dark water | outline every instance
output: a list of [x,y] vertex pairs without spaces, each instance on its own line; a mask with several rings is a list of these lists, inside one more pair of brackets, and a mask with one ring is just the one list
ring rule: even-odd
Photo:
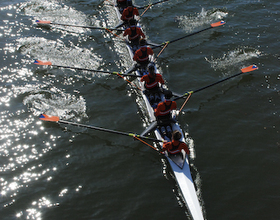
[[[65,27],[40,28],[33,22],[38,19],[62,23],[112,27],[118,23],[115,11],[108,1],[84,0],[33,0],[29,1],[11,0],[1,0],[0,5],[1,20],[0,31],[0,52],[3,59],[0,65],[0,180],[1,187],[0,210],[1,219],[164,219],[188,219],[171,173],[163,159],[152,149],[127,137],[49,123],[43,123],[37,119],[41,113],[59,116],[64,119],[122,131],[141,133],[144,129],[144,116],[135,101],[136,94],[126,82],[113,76],[98,74],[90,72],[37,66],[33,64],[33,59],[48,60],[54,64],[115,71],[125,70],[132,65],[122,40],[104,31]],[[166,3],[155,6],[143,15],[141,22],[149,40],[156,43],[161,43],[207,27],[211,23],[222,19],[226,21],[225,25],[169,45],[159,57],[157,62],[170,90],[181,93],[202,87],[239,72],[241,68],[255,63],[260,69],[235,78],[192,95],[183,112],[178,119],[183,129],[189,134],[193,169],[197,171],[195,175],[206,218],[210,220],[248,220],[279,219],[280,182],[279,171],[280,142],[279,133],[279,79],[279,61],[280,4],[277,0],[269,1],[252,0],[246,1],[179,1],[171,0]],[[135,1],[136,5],[144,5],[150,2]],[[178,101],[178,106],[182,106],[182,101]]]

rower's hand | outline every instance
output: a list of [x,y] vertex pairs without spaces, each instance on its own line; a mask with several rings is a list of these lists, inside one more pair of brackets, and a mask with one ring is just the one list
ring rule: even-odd
[[178,110],[172,110],[172,119],[176,120],[177,122]]

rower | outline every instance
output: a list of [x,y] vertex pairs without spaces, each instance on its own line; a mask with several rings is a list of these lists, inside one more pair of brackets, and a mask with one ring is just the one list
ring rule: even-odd
[[[134,54],[133,60],[137,61],[136,62],[132,67],[125,72],[125,74],[129,74],[132,72],[138,70],[136,69],[140,69],[141,75],[144,75],[145,72],[146,74],[147,66],[150,62],[150,56],[151,58],[153,54],[153,50],[149,47],[146,46],[147,43],[146,40],[141,38],[139,41],[140,48],[137,50],[136,51]],[[152,61],[152,58],[151,59]]]
[[145,38],[145,35],[140,27],[137,27],[137,21],[134,19],[130,19],[129,22],[129,28],[126,29],[123,34],[124,38],[126,36],[128,36],[128,39],[132,47],[138,47],[139,43],[140,37]]
[[136,19],[137,16],[139,16],[139,12],[137,8],[132,5],[132,0],[127,0],[127,7],[123,10],[121,18],[125,23],[129,23],[127,22],[131,19]]
[[190,153],[190,152],[187,144],[181,141],[182,137],[182,133],[180,131],[176,130],[172,133],[172,141],[170,142],[164,142],[163,145],[161,152],[167,151],[169,153],[167,154],[173,155],[178,154],[182,154],[182,150],[184,150],[188,156]]
[[140,81],[145,83],[144,85],[146,90],[144,90],[144,93],[147,97],[152,107],[155,108],[157,105],[161,100],[161,96],[163,89],[161,86],[165,83],[163,79],[161,74],[155,72],[155,68],[154,63],[149,63],[147,68],[148,70],[148,74],[144,75],[140,80]]
[[155,116],[156,116],[158,121],[171,121],[175,122],[174,121],[171,117],[171,111],[176,109],[177,107],[177,105],[175,101],[169,100],[171,99],[173,95],[171,91],[169,90],[165,90],[164,93],[165,97],[165,101],[162,102],[158,104],[157,108],[155,110]]
[[152,56],[154,54],[152,49],[151,48],[147,46],[147,43],[145,39],[140,39],[139,43],[140,47],[135,53],[133,59],[134,60],[137,62],[138,66],[145,67],[149,64],[150,60],[150,56]]
[[164,93],[165,97],[165,101],[162,102],[158,104],[156,109],[154,111],[155,117],[156,115],[157,124],[161,133],[163,137],[166,136],[170,139],[171,138],[172,130],[172,123],[176,123],[176,119],[171,117],[171,111],[176,109],[177,107],[177,105],[175,101],[169,100],[171,99],[173,95],[171,91],[169,90],[165,90]]

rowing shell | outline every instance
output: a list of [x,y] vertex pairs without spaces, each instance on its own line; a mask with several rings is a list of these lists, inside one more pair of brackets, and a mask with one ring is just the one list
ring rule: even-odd
[[[176,181],[182,194],[185,203],[191,215],[194,220],[202,220],[204,219],[202,211],[195,188],[193,180],[191,175],[189,161],[184,151],[181,152],[183,153],[170,157],[165,153],[167,159],[174,173]],[[144,83],[140,82],[140,78],[137,76],[137,83],[141,89],[140,94],[142,98],[150,122],[156,121],[153,108],[150,103],[147,97],[143,92],[145,90]],[[162,131],[162,127],[158,127],[154,130],[155,136],[156,134],[157,139],[163,140],[164,139],[169,141],[169,139],[164,135]],[[172,131],[179,130],[183,134],[182,130],[177,122],[171,123]],[[133,51],[130,45],[127,44],[128,51],[133,62]],[[136,74],[141,76],[147,74],[146,70],[137,70]],[[121,16],[119,9],[115,7],[120,23],[122,22],[120,18]],[[164,96],[165,95],[161,94],[161,101],[164,101]],[[163,144],[159,144],[159,147],[157,144],[156,146],[161,148]],[[181,141],[185,142],[183,135]]]

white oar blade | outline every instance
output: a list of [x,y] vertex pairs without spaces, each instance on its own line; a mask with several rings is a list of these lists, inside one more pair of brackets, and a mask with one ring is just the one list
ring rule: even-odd
[[59,117],[57,116],[49,116],[45,114],[41,114],[39,117],[39,119],[45,121],[58,122],[59,121]]
[[251,66],[243,68],[242,70],[241,68],[242,73],[245,73],[253,71],[258,69],[259,68],[255,65],[251,65]]
[[35,59],[34,64],[39,65],[51,65],[53,64],[49,61],[44,61],[36,60]]

